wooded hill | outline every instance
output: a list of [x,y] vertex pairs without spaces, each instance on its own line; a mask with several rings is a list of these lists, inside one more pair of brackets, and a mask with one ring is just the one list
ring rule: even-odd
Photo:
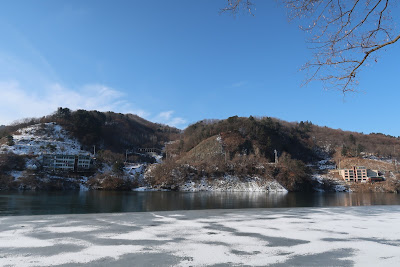
[[[239,176],[244,178],[250,176],[260,176],[266,179],[275,179],[291,191],[311,189],[313,182],[310,178],[310,170],[305,166],[338,153],[346,157],[365,157],[373,155],[379,157],[398,157],[400,153],[400,138],[379,134],[371,134],[367,135],[317,126],[309,122],[291,123],[268,117],[252,117],[246,118],[234,116],[224,120],[204,120],[191,125],[187,128],[178,140],[166,147],[167,158],[165,162],[155,168],[152,172],[152,184],[157,185],[161,184],[165,186],[182,182],[186,179],[200,179],[204,177],[220,177],[226,174]],[[278,152],[279,160],[278,164],[274,164],[274,149]]]
[[[147,180],[152,186],[169,188],[181,184],[188,180],[221,178],[227,175],[232,175],[245,179],[256,176],[265,179],[276,180],[290,191],[302,191],[311,190],[314,182],[311,178],[311,171],[306,165],[334,155],[345,157],[372,157],[400,158],[400,138],[377,133],[365,134],[339,130],[314,125],[310,122],[291,123],[269,117],[242,117],[234,116],[224,120],[203,120],[189,126],[183,131],[164,125],[150,122],[132,114],[80,110],[72,111],[67,108],[59,108],[55,113],[41,118],[25,119],[0,129],[1,142],[6,143],[11,134],[17,130],[37,123],[55,122],[60,125],[80,141],[84,149],[91,151],[94,145],[101,151],[98,155],[98,161],[110,164],[122,163],[125,159],[124,150],[142,147],[162,149],[166,143],[164,162],[153,167]],[[153,158],[145,159],[133,155],[131,161],[155,162]],[[279,162],[275,165],[275,149],[279,157]]]
[[318,126],[307,121],[295,122],[288,122],[269,117],[251,117],[247,118],[234,116],[224,120],[212,120],[208,119],[192,124],[183,131],[169,126],[148,121],[136,115],[106,112],[80,110],[72,111],[67,108],[59,108],[53,114],[40,118],[30,118],[21,120],[7,126],[0,127],[0,138],[4,138],[21,128],[40,123],[55,122],[61,125],[80,141],[84,148],[92,150],[93,145],[115,152],[123,153],[127,149],[138,147],[151,147],[162,148],[165,142],[176,141],[173,145],[169,146],[170,154],[185,154],[205,140],[213,136],[220,135],[223,140],[223,149],[227,154],[229,159],[233,159],[237,155],[253,155],[273,162],[275,148],[281,155],[284,151],[294,158],[308,163],[321,157],[320,151],[330,153],[339,152],[347,156],[358,156],[368,154],[383,157],[400,159],[400,138],[380,133],[365,134]]
[[79,110],[73,111],[67,108],[59,108],[56,112],[48,116],[40,118],[35,118],[25,119],[0,129],[0,138],[5,138],[17,130],[34,124],[50,122],[55,122],[63,127],[74,137],[78,139],[82,145],[84,149],[92,151],[94,144],[98,149],[107,150],[118,153],[124,154],[126,149],[131,149],[139,147],[153,147],[161,149],[167,141],[177,138],[176,136],[181,132],[178,129],[164,125],[150,122],[136,115],[110,112],[106,112]]
[[312,125],[310,135],[313,139],[313,142],[318,146],[332,151],[333,152],[340,152],[342,156],[356,157],[364,155],[373,155],[378,157],[393,158],[400,159],[400,138],[380,133],[365,134],[356,132],[345,131],[338,129],[334,129]]
[[[297,125],[288,124],[268,117],[262,118],[244,118],[235,116],[224,120],[203,120],[188,127],[184,132],[180,140],[168,145],[166,149],[167,158],[164,163],[155,167],[151,174],[151,184],[156,185],[161,185],[165,187],[182,183],[187,179],[194,180],[206,177],[210,179],[220,178],[227,174],[236,176],[244,179],[255,176],[270,180],[275,179],[289,190],[294,191],[302,191],[311,190],[312,182],[309,175],[310,171],[304,163],[319,159],[322,154],[316,152],[310,140],[309,134],[311,127],[311,123],[304,123]],[[275,165],[269,164],[274,161],[274,150],[278,151],[280,158],[279,163]]]
[[251,117],[247,118],[234,116],[224,120],[203,120],[191,125],[185,129],[179,141],[169,148],[181,155],[186,153],[211,136],[220,135],[223,144],[223,148],[227,153],[230,160],[237,155],[248,155],[252,154],[272,162],[274,159],[274,150],[277,150],[279,154],[288,153],[291,157],[307,163],[317,160],[328,155],[332,155],[336,152],[340,152],[344,156],[354,157],[372,155],[379,157],[394,158],[400,159],[400,138],[380,133],[376,133],[366,134],[335,129],[315,125],[308,121],[294,122],[288,122],[269,117]]

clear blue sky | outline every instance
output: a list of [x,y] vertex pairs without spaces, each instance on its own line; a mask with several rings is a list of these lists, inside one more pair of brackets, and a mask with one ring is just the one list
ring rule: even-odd
[[[255,16],[219,14],[219,9],[225,5],[226,0],[188,1],[92,1],[2,1],[0,12],[0,124],[7,124],[16,119],[46,115],[55,110],[58,106],[134,113],[153,121],[170,124],[181,128],[204,118],[222,119],[231,116],[270,116],[289,121],[309,120],[315,124],[366,133],[379,132],[400,136],[399,114],[400,84],[400,44],[395,45],[382,55],[378,63],[363,70],[360,82],[361,93],[344,95],[336,91],[325,91],[321,83],[315,82],[306,87],[300,87],[305,74],[298,71],[311,55],[306,46],[304,33],[299,30],[297,23],[288,23],[285,9],[277,6],[275,1],[257,1]],[[392,15],[400,18],[397,8]]]

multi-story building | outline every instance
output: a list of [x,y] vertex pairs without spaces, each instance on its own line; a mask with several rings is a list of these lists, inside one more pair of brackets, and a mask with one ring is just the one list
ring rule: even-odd
[[91,159],[90,155],[70,155],[58,154],[48,155],[48,154],[43,156],[43,167],[50,170],[59,171],[80,171],[89,170],[91,166]]
[[366,167],[362,166],[357,166],[353,167],[355,177],[355,181],[359,182],[363,181],[367,181],[367,171]]
[[363,166],[353,166],[352,168],[348,169],[341,169],[340,168],[339,173],[345,181],[354,182],[360,182],[375,181],[379,181],[383,180],[383,177],[379,177],[379,173],[378,170],[370,170]]
[[77,162],[77,169],[78,171],[82,170],[86,170],[90,169],[91,161],[91,156],[89,155],[78,155]]
[[339,171],[339,175],[341,175],[344,180],[349,181],[354,181],[354,170],[352,169],[340,169]]

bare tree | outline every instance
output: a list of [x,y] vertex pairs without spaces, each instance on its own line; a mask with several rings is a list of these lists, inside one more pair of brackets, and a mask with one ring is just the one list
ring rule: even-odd
[[221,12],[230,12],[234,14],[236,14],[241,10],[243,9],[249,12],[249,14],[252,14],[253,4],[250,0],[227,0],[228,2],[227,6],[221,9]]
[[[372,62],[377,62],[378,52],[397,42],[400,38],[400,31],[394,27],[393,21],[390,12],[399,1],[395,0],[276,0],[289,9],[289,19],[294,20],[299,20],[301,24],[300,28],[310,34],[308,41],[309,47],[313,52],[313,58],[301,68],[309,72],[304,84],[306,84],[313,80],[322,80],[327,88],[335,88],[343,92],[354,91],[358,83],[357,77],[362,67]],[[251,13],[254,4],[248,0],[228,0],[228,5],[221,10],[236,13],[239,8],[245,8]]]

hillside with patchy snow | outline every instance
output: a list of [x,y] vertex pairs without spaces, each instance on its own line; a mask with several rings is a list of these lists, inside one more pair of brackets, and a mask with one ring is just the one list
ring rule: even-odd
[[13,145],[3,144],[0,147],[0,153],[12,152],[18,155],[34,155],[36,156],[44,154],[70,154],[89,153],[86,151],[81,150],[81,144],[74,138],[70,137],[69,133],[56,123],[51,122],[49,123],[37,124],[24,128],[18,130],[12,135]]
[[245,179],[241,179],[238,177],[228,175],[218,179],[213,179],[213,180],[204,178],[199,181],[188,181],[183,184],[179,187],[179,191],[189,191],[191,192],[206,191],[239,192],[279,192],[284,193],[288,192],[283,186],[274,180],[266,180],[262,178],[258,177],[248,177]]
[[71,174],[66,172],[54,172],[43,167],[43,155],[48,154],[63,154],[68,155],[91,154],[87,151],[81,150],[81,144],[67,131],[61,126],[53,122],[41,123],[18,129],[7,137],[8,141],[0,145],[0,190],[10,190],[14,189],[27,190],[63,190],[72,189],[76,190],[83,187],[87,178],[73,173],[74,178],[71,178]]
[[[393,154],[377,157],[372,151],[395,151],[392,145],[400,141],[393,137],[378,135],[358,135],[341,131],[314,126],[311,122],[289,123],[270,118],[240,118],[236,116],[220,121],[201,121],[188,127],[183,133],[176,129],[152,123],[130,114],[79,110],[75,111],[60,108],[52,115],[18,124],[3,127],[0,132],[0,190],[20,188],[35,189],[66,188],[57,184],[67,182],[76,183],[78,188],[86,188],[106,190],[128,190],[138,187],[154,190],[209,191],[326,191],[373,190],[369,188],[355,189],[328,171],[339,166],[365,166],[384,171],[388,180],[383,191],[400,192],[400,181],[397,177],[397,161]],[[86,176],[80,173],[78,155],[90,155],[95,144],[98,149],[95,160],[91,158]],[[72,155],[72,163],[65,161],[52,165],[48,165],[46,154]],[[139,148],[153,148],[163,153],[139,153]],[[375,147],[369,147],[365,144],[375,139]],[[342,140],[345,145],[336,146],[335,140]],[[65,166],[70,169],[61,171],[57,166]],[[383,187],[374,185],[375,192]]]

